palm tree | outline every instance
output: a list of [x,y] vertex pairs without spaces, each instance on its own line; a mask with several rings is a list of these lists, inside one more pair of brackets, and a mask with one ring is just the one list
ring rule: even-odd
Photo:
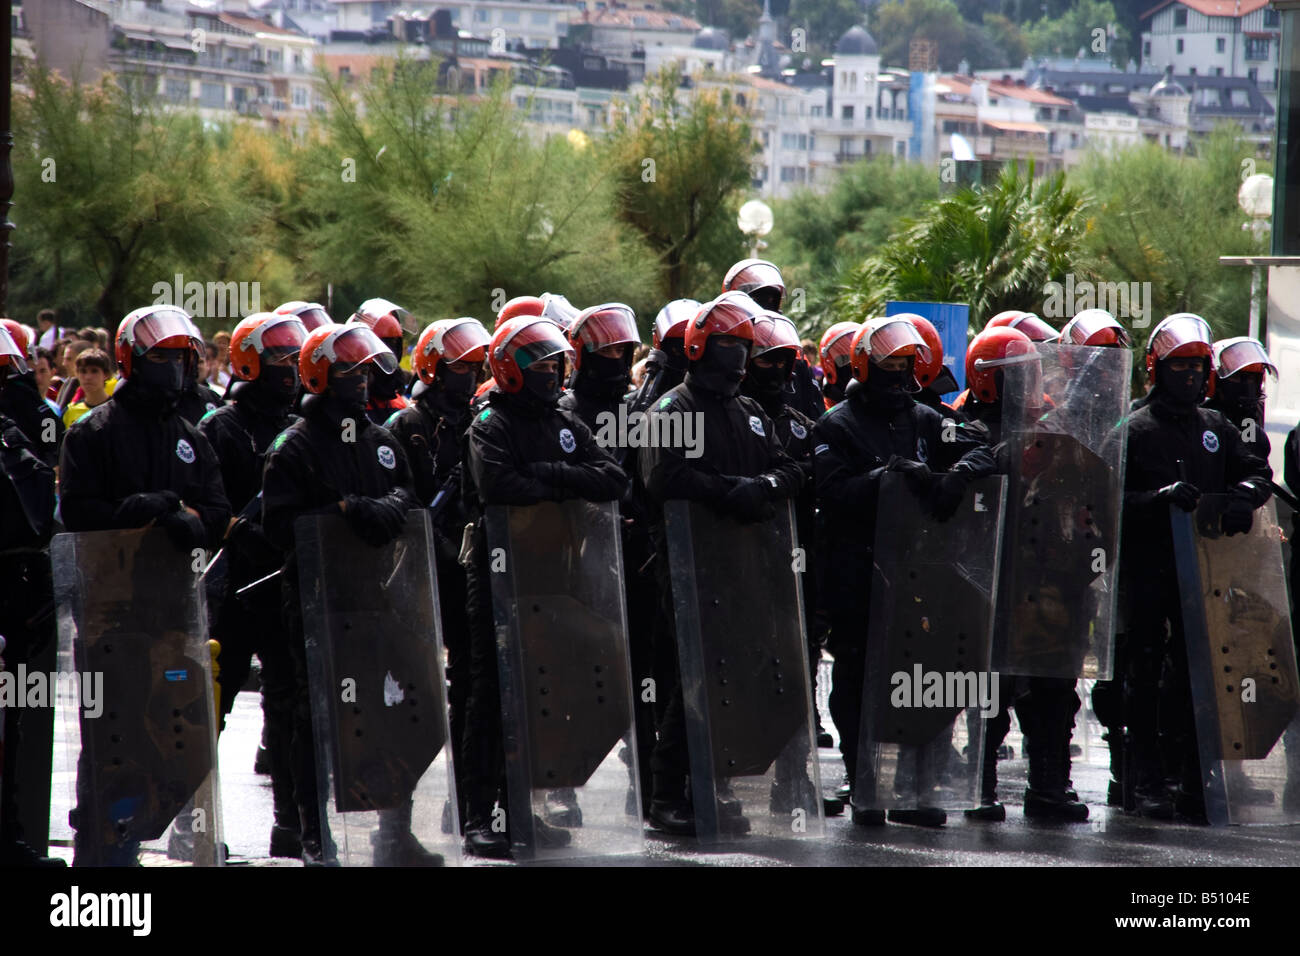
[[930,203],[919,218],[911,221],[875,254],[849,273],[834,306],[838,320],[860,321],[883,312],[886,299],[968,303],[972,319],[978,325],[996,312],[1013,308],[1039,312],[1045,299],[1045,285],[1075,268],[1086,225],[1087,197],[1080,191],[1067,186],[1062,172],[1034,183],[1032,160],[1023,173],[1017,163],[1005,166],[995,184],[986,188],[966,188]]

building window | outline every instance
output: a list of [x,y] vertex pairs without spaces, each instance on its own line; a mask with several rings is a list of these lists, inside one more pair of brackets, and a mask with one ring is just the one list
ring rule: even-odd
[[1247,37],[1245,44],[1245,60],[1266,61],[1269,57],[1270,43],[1269,38],[1255,38]]
[[796,148],[796,138],[795,134],[789,133],[783,133],[781,139],[781,145],[783,149],[792,149]]
[[226,104],[225,88],[224,84],[201,82],[200,106],[211,108],[223,108]]
[[868,139],[864,141],[864,155],[869,157],[872,153],[872,141]]
[[1253,83],[1258,83],[1258,72],[1257,68],[1248,68],[1248,79]]
[[1189,68],[1188,75],[1193,76],[1197,76],[1197,68],[1193,66]]
[[1143,57],[1150,57],[1151,53],[1151,44],[1149,40],[1143,42]]
[[1216,67],[1215,70],[1215,76],[1221,77],[1225,75],[1223,67]]
[[1264,11],[1264,15],[1263,22],[1265,27],[1278,27],[1280,23],[1280,15],[1278,11],[1267,6]]
[[[872,119],[872,106],[865,106],[865,119],[869,121]],[[882,112],[882,118],[883,116],[883,110]]]
[[307,89],[295,86],[293,89],[292,100],[294,107],[299,108],[306,108],[308,104]]
[[798,137],[798,143],[797,148],[800,150],[807,150],[808,147],[806,134],[800,134]]
[[895,151],[898,158],[906,158],[906,150],[907,144],[903,141],[896,141],[895,146]]
[[841,116],[843,120],[852,120],[854,117],[854,106],[842,106]]
[[490,21],[490,11],[482,8],[476,8],[474,11],[474,21],[480,23],[486,23]]
[[519,11],[511,10],[507,10],[501,12],[501,22],[504,24],[514,25],[520,23],[521,15]]
[[1176,53],[1180,55],[1184,52],[1184,40],[1180,38],[1176,40]]
[[549,21],[549,16],[545,13],[539,13],[535,12],[530,15],[530,21],[533,26],[540,26],[544,27],[548,25]]
[[1188,19],[1188,13],[1186,8],[1179,8],[1174,10],[1174,24],[1175,28],[1186,28]]
[[1226,40],[1222,37],[1218,37],[1215,42],[1216,44],[1216,53],[1224,53],[1226,48]]

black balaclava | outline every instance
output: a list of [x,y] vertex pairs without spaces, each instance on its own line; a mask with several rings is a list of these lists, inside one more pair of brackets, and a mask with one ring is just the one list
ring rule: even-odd
[[865,382],[868,399],[872,405],[890,411],[896,411],[905,407],[913,401],[912,394],[918,390],[915,383],[912,359],[906,369],[894,371],[886,370],[872,362]]
[[833,405],[844,399],[847,386],[852,379],[849,363],[835,367],[836,381],[832,383],[826,376],[823,380],[822,391],[824,396],[829,399]]
[[1154,398],[1161,400],[1167,405],[1180,409],[1190,409],[1200,402],[1204,394],[1209,363],[1208,359],[1201,358],[1199,368],[1190,371],[1175,373],[1170,366],[1169,359],[1156,362],[1155,393]]
[[[792,394],[789,384],[795,358],[786,351],[770,367],[764,368],[751,361],[748,366],[745,378],[740,389],[744,394],[758,401],[770,416],[778,413],[787,400],[787,395]],[[774,356],[779,353],[771,352],[768,357]]]
[[582,362],[573,379],[573,389],[583,396],[606,402],[617,402],[627,393],[631,366],[631,347],[624,344],[622,356],[616,357],[605,356],[589,351],[583,355]]
[[165,414],[173,410],[185,390],[191,388],[197,380],[196,365],[188,351],[180,349],[166,349],[161,352],[168,360],[160,363],[152,361],[145,355],[134,357],[128,390],[129,402],[158,414]]
[[688,370],[689,364],[685,351],[684,338],[673,337],[661,340],[659,351],[665,356],[666,368],[682,375]]
[[331,367],[326,394],[328,404],[339,419],[349,417],[365,419],[364,413],[369,399],[370,376],[368,367],[367,374],[347,376],[339,376]]
[[709,336],[702,357],[692,363],[686,378],[688,382],[724,396],[736,396],[744,377],[749,355],[749,348],[743,339],[729,346],[722,345],[718,336]]
[[539,408],[554,407],[559,400],[563,365],[562,361],[557,361],[557,369],[548,373],[537,369],[532,365],[522,371],[523,386],[516,395],[524,404]]
[[[398,396],[403,383],[403,374],[399,364],[391,373],[383,372],[378,365],[372,365],[370,372],[370,398],[380,401],[390,401]],[[398,337],[390,337],[381,340],[390,350],[400,364],[403,347],[402,339]]]
[[1242,421],[1249,419],[1255,421],[1257,425],[1262,425],[1264,420],[1264,406],[1263,373],[1242,372],[1227,378],[1219,378],[1216,383],[1215,403],[1228,412],[1228,417],[1240,427]]
[[764,286],[747,292],[751,299],[762,308],[770,311],[779,312],[781,303],[782,293],[778,288],[771,286]]
[[436,368],[434,383],[422,387],[417,396],[417,401],[421,401],[440,415],[453,421],[457,421],[468,415],[470,403],[477,385],[475,374],[473,368],[462,372],[452,372],[446,362],[440,362]]
[[296,366],[275,365],[263,362],[258,378],[249,384],[252,388],[247,388],[244,393],[252,400],[258,409],[274,414],[284,414],[297,398],[299,387],[299,378]]

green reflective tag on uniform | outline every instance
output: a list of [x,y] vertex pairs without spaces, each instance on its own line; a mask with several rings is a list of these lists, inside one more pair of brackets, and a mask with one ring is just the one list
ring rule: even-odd
[[287,437],[287,431],[279,434],[272,443],[271,450],[275,451],[279,449],[285,441]]
[[216,408],[209,409],[200,419],[198,423],[201,423],[214,415],[217,410]]
[[668,406],[671,403],[673,396],[669,395],[665,395],[661,400],[658,405],[658,409],[662,410]]
[[479,419],[480,421],[484,421],[488,418],[491,413],[491,408],[486,409],[480,414]]

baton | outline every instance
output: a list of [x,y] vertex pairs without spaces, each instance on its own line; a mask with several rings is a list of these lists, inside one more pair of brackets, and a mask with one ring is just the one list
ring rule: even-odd
[[276,577],[282,573],[282,569],[273,572],[249,584],[237,589],[234,594],[238,595],[244,593],[259,585]]
[[1300,512],[1300,501],[1294,496],[1281,487],[1276,482],[1270,481],[1269,486],[1273,494],[1293,509],[1293,511]]

